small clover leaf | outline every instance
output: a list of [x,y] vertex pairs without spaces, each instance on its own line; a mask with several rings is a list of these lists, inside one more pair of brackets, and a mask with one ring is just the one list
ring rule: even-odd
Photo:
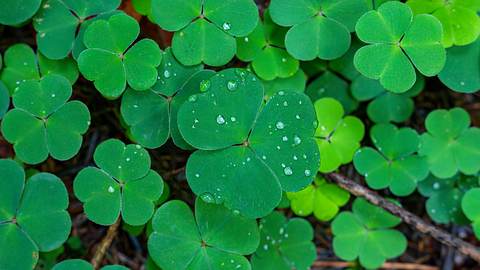
[[444,68],[438,75],[439,79],[447,86],[454,91],[462,93],[473,93],[480,90],[480,67],[478,64],[480,60],[480,39],[467,46],[455,46],[447,49],[447,60]]
[[356,25],[356,31],[359,39],[369,45],[363,46],[355,53],[354,62],[355,66],[361,74],[369,78],[378,80],[387,90],[397,93],[405,92],[412,87],[416,80],[415,67],[422,74],[426,76],[433,76],[439,73],[445,64],[446,54],[441,42],[442,36],[442,25],[434,16],[424,14],[413,16],[409,6],[399,2],[391,1],[381,5],[378,9],[367,12],[359,19]]
[[39,50],[41,52],[51,59],[61,59],[66,57],[73,50],[75,59],[84,48],[82,41],[84,29],[85,26],[97,19],[97,15],[113,11],[120,5],[121,0],[46,0],[34,19],[34,27],[37,32],[36,38]]
[[331,172],[337,169],[340,165],[350,163],[356,150],[360,147],[360,142],[363,138],[364,134],[364,125],[357,117],[351,116],[344,117],[344,111],[342,105],[336,100],[332,98],[323,98],[316,101],[314,105],[317,114],[318,126],[315,133],[315,137],[320,153],[320,172]]
[[344,260],[351,261],[358,258],[361,265],[368,269],[380,267],[386,260],[394,258],[402,254],[406,249],[407,245],[407,241],[404,235],[400,232],[391,228],[399,224],[401,220],[382,209],[370,204],[362,198],[357,198],[354,202],[352,208],[352,212],[345,211],[340,213],[334,220],[332,224],[333,238],[333,248],[336,255]]
[[7,141],[13,144],[17,157],[24,162],[30,164],[37,164],[46,160],[49,155],[58,160],[68,160],[79,152],[82,141],[82,136],[87,130],[90,124],[90,113],[85,104],[79,101],[68,101],[72,93],[72,88],[69,81],[64,76],[49,74],[38,80],[31,80],[21,83],[13,94],[13,102],[14,108],[5,114],[1,127],[2,133]]
[[258,10],[253,0],[233,0],[229,1],[217,0],[202,1],[200,0],[152,0],[152,16],[154,21],[164,29],[168,31],[175,31],[172,41],[172,49],[174,54],[181,63],[185,65],[194,65],[202,63],[212,66],[220,66],[229,62],[235,54],[236,50],[236,46],[235,37],[244,37],[251,33],[257,25],[258,21]]
[[10,99],[8,90],[4,83],[1,80],[0,83],[0,120],[2,119],[4,115],[7,111],[9,107],[10,103]]
[[309,184],[312,180],[319,165],[319,155],[313,136],[316,125],[314,109],[307,96],[292,91],[280,92],[269,99],[265,106],[262,106],[264,94],[261,82],[249,72],[241,69],[226,69],[213,76],[207,83],[209,87],[205,93],[194,95],[180,107],[178,114],[178,122],[180,133],[189,144],[200,150],[193,153],[189,158],[186,169],[187,179],[194,193],[210,202],[223,203],[228,207],[237,210],[249,217],[259,217],[267,215],[280,202],[282,191],[297,191]]
[[4,57],[5,67],[0,74],[0,78],[5,84],[9,90],[10,94],[13,94],[16,89],[22,83],[29,80],[37,80],[46,75],[51,74],[56,74],[64,76],[69,80],[71,84],[74,84],[78,77],[78,71],[76,63],[71,58],[67,58],[60,60],[49,60],[39,53],[36,56],[34,52],[28,45],[21,43],[10,46],[6,51]]
[[117,98],[124,92],[127,82],[130,87],[139,91],[147,90],[156,83],[158,74],[156,68],[160,65],[162,58],[162,53],[157,43],[150,39],[143,39],[135,43],[140,31],[138,23],[131,17],[123,13],[113,15],[106,20],[102,19],[95,20],[86,28],[83,39],[86,49],[78,56],[78,65],[81,72],[86,79],[93,81],[96,88],[103,96],[113,99]]
[[74,181],[74,192],[77,198],[84,203],[84,209],[88,218],[97,224],[108,225],[114,224],[121,214],[123,221],[130,225],[143,225],[152,217],[154,210],[154,202],[161,197],[163,189],[163,178],[150,168],[151,161],[148,152],[139,145],[127,145],[116,139],[110,139],[101,143],[96,149],[94,155],[95,162],[98,167],[88,167],[79,172]]
[[250,269],[250,264],[244,256],[253,253],[258,246],[260,237],[256,221],[244,217],[239,214],[228,209],[221,205],[209,204],[197,198],[195,205],[195,218],[190,209],[184,202],[176,200],[165,203],[156,212],[153,218],[153,233],[149,236],[148,249],[151,256],[158,266],[165,270],[178,270],[189,269],[193,270],[214,269]]
[[307,216],[313,213],[316,218],[321,221],[328,221],[335,217],[341,207],[347,203],[350,197],[350,193],[346,191],[334,184],[328,183],[321,177],[316,177],[314,184],[308,186],[304,189],[300,191],[287,193],[288,198],[291,202],[291,209],[296,215],[303,216]]
[[240,60],[251,63],[252,68],[259,77],[264,80],[272,80],[278,77],[285,78],[292,76],[299,70],[299,61],[288,54],[284,46],[284,37],[287,29],[276,25],[271,20],[268,10],[264,12],[263,22],[259,22],[254,31],[249,35],[245,37],[237,38],[237,56]]
[[408,128],[398,128],[391,124],[377,124],[370,130],[370,136],[377,150],[369,147],[365,147],[358,150],[353,159],[354,165],[357,171],[361,174],[365,176],[368,186],[374,189],[378,189],[389,188],[396,196],[405,196],[410,194],[415,190],[417,183],[424,180],[429,175],[428,165],[426,159],[415,154],[418,150],[420,142],[419,137],[415,130]]
[[421,146],[419,150],[419,154],[426,157],[431,173],[438,178],[448,178],[453,177],[459,171],[467,175],[471,175],[477,173],[480,169],[480,144],[477,143],[480,141],[480,129],[475,127],[470,127],[470,118],[467,112],[460,108],[454,108],[448,111],[443,109],[432,111],[427,117],[425,123],[427,132],[421,135]]
[[311,226],[306,220],[299,218],[293,218],[287,221],[284,215],[279,212],[274,212],[269,215],[260,221],[260,233],[261,239],[260,244],[251,259],[252,267],[253,270],[279,270],[302,269],[309,269],[316,258],[316,249],[313,241],[313,230]]
[[2,187],[0,191],[0,269],[33,269],[37,263],[40,251],[45,252],[51,251],[59,247],[67,240],[71,227],[71,219],[66,209],[68,205],[68,193],[61,179],[49,173],[37,173],[25,182],[25,172],[19,164],[12,160],[0,159],[0,180]]
[[468,219],[472,221],[472,226],[477,239],[480,239],[480,188],[473,188],[466,192],[462,199],[461,205],[464,212]]
[[462,211],[461,205],[461,201],[466,191],[467,191],[474,187],[478,187],[478,177],[466,176],[458,174],[451,178],[443,179],[439,179],[431,175],[426,179],[418,184],[418,191],[424,196],[428,197],[426,204],[426,209],[429,216],[434,222],[447,224],[451,222],[458,224],[467,224],[467,219]]
[[295,58],[304,61],[312,60],[316,58],[331,60],[340,57],[348,50],[351,40],[350,34],[353,30],[355,23],[362,14],[369,10],[368,1],[351,0],[331,1],[302,1],[293,3],[291,0],[272,0],[270,6],[270,11],[273,21],[282,26],[291,27],[286,35],[285,42],[287,51]]
[[42,2],[41,0],[3,0],[2,3],[2,9],[0,9],[0,24],[15,26],[20,24],[26,21],[32,17],[37,11],[39,9]]
[[480,19],[477,14],[477,7],[471,3],[472,1],[459,0],[447,1],[415,0],[408,0],[407,3],[412,9],[415,14],[426,13],[431,14],[437,18],[443,25],[443,37],[442,42],[444,47],[451,47],[452,45],[461,46],[467,45],[475,41],[480,34]]
[[[83,260],[79,259],[69,259],[56,264],[52,269],[53,270],[94,270],[94,267],[89,263]],[[103,267],[99,269],[101,270],[130,270],[127,267],[119,265],[108,265]]]
[[289,77],[285,78],[277,78],[272,80],[266,81],[268,80],[262,80],[263,85],[265,89],[265,95],[266,99],[268,99],[280,91],[287,91],[304,92],[306,85],[307,78],[304,72],[299,68],[298,71],[293,75]]

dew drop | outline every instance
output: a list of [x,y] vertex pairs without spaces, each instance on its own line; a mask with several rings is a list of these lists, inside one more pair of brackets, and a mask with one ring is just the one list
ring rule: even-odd
[[227,89],[231,91],[235,91],[237,88],[237,83],[234,81],[228,81],[227,84]]
[[282,129],[285,127],[284,123],[280,121],[276,123],[276,128],[281,130]]
[[295,145],[297,145],[301,143],[302,142],[301,138],[296,135],[294,137],[294,141]]
[[287,62],[287,59],[286,58],[282,58],[281,60],[283,63]]
[[209,203],[214,203],[215,201],[214,196],[212,194],[208,193],[203,193],[200,197],[204,202]]
[[200,86],[200,90],[201,92],[205,92],[210,88],[211,84],[210,80],[203,80],[202,82],[201,80]]
[[108,192],[111,193],[115,192],[114,191],[114,188],[111,186],[108,187]]
[[249,42],[249,38],[247,37],[245,37],[244,40],[245,42]]
[[304,171],[305,176],[307,176],[307,177],[311,175],[311,171],[307,169]]
[[232,116],[230,119],[233,123],[234,122],[236,121],[236,118]]
[[287,140],[288,142],[288,137],[287,136],[283,136],[282,139],[282,141],[286,142]]
[[300,119],[300,115],[297,114],[295,117],[296,119]]
[[200,174],[196,173],[195,176],[197,178],[201,177],[200,176]]
[[222,26],[222,28],[226,31],[230,30],[231,28],[231,24],[227,22],[224,22]]
[[285,92],[283,91],[279,91],[278,94],[279,95],[281,96],[285,94]]
[[436,181],[433,185],[434,190],[435,189],[439,189],[440,188],[440,184],[437,182]]
[[165,70],[163,74],[165,78],[169,78],[171,76],[170,71],[166,70]]
[[293,170],[289,167],[285,167],[284,170],[284,174],[288,176],[292,175],[293,174]]
[[268,250],[268,245],[266,244],[264,244],[263,248],[264,250]]
[[223,116],[222,115],[218,115],[216,119],[217,124],[220,124],[221,125],[225,123],[225,120]]

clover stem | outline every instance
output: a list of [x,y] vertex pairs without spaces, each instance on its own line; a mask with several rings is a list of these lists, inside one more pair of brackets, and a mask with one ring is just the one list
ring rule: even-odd
[[109,227],[106,235],[102,240],[98,246],[92,259],[91,262],[94,268],[94,269],[98,269],[102,262],[105,255],[113,240],[117,234],[118,229],[121,222],[121,218],[119,217],[116,222]]

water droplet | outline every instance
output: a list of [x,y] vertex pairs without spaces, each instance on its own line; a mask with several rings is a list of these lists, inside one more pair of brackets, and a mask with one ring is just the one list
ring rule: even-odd
[[197,95],[193,95],[189,97],[188,100],[190,102],[195,102],[197,99]]
[[282,129],[285,127],[284,123],[280,121],[276,123],[276,128],[281,130]]
[[307,169],[304,171],[305,176],[307,176],[307,177],[311,175],[311,171]]
[[462,86],[466,85],[465,84],[465,82],[461,81],[460,84]]
[[215,201],[214,196],[212,194],[208,193],[203,193],[200,197],[204,202],[209,203],[214,203]]
[[141,146],[137,144],[136,146],[135,144],[136,149],[141,149]]
[[204,80],[200,82],[200,91],[203,92],[207,91],[210,88],[211,84],[210,80]]
[[294,141],[295,145],[297,145],[301,143],[302,142],[301,138],[296,135],[294,137]]
[[283,91],[279,91],[278,94],[279,95],[281,96],[285,94],[285,92]]
[[279,234],[283,234],[284,232],[284,228],[280,228],[279,230]]
[[436,181],[433,185],[434,190],[435,189],[439,189],[440,188],[440,184],[437,182]]
[[263,249],[267,251],[268,249],[268,245],[266,244],[264,244]]
[[195,176],[197,178],[201,177],[200,176],[200,174],[196,173]]
[[266,160],[266,156],[264,154],[262,157],[263,160]]
[[288,137],[287,136],[283,136],[282,139],[282,141],[286,142],[287,140],[288,142]]
[[282,58],[281,60],[283,63],[287,62],[287,59],[286,58]]
[[131,159],[127,157],[126,160],[126,162],[129,162],[130,160]]
[[54,98],[57,96],[54,94],[52,94],[51,97]]
[[249,42],[249,38],[247,37],[245,37],[244,40],[245,42]]
[[218,115],[216,119],[217,124],[220,124],[221,125],[225,123],[225,120],[223,116],[222,115]]
[[227,84],[227,89],[231,91],[235,91],[237,88],[237,83],[234,81],[228,81]]
[[288,102],[286,101],[284,101],[283,104],[283,106],[287,107],[288,106]]
[[234,211],[233,209],[232,213],[235,215],[239,215],[240,213],[240,211],[235,209]]
[[108,192],[111,193],[113,193],[115,191],[113,187],[111,186],[108,187]]
[[300,119],[300,116],[298,114],[294,117],[297,119]]
[[224,22],[222,26],[222,28],[226,31],[230,30],[231,28],[231,24],[227,22]]
[[236,118],[232,116],[231,118],[230,118],[232,122],[235,122],[236,120]]
[[293,160],[298,160],[298,158],[295,154],[293,157]]
[[284,170],[284,174],[288,176],[292,175],[293,174],[293,170],[289,167],[285,167]]
[[121,169],[123,167],[120,165],[119,164],[118,169]]
[[163,74],[165,78],[169,78],[171,76],[170,71],[166,70],[165,70]]

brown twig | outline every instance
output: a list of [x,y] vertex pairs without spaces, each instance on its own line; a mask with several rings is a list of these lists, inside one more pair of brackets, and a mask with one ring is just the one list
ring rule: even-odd
[[460,239],[441,229],[423,220],[419,217],[399,206],[378,195],[374,192],[363,186],[337,173],[330,173],[328,175],[331,180],[335,182],[341,187],[358,197],[362,197],[371,203],[380,207],[401,218],[406,223],[418,231],[431,236],[438,241],[444,244],[452,247],[456,249],[461,253],[473,259],[478,262],[480,262],[480,252],[477,247]]
[[91,262],[94,268],[94,269],[98,269],[101,263],[102,262],[106,252],[110,246],[117,233],[118,229],[119,226],[121,222],[121,218],[120,217],[117,221],[108,228],[106,236],[104,237],[98,246],[92,259]]
[[[386,262],[378,269],[387,269],[410,270],[437,270],[440,268],[432,266],[413,263],[402,263],[390,262]],[[349,262],[337,261],[315,261],[313,265],[315,267],[322,269],[326,267],[345,268],[354,266],[353,264]]]

